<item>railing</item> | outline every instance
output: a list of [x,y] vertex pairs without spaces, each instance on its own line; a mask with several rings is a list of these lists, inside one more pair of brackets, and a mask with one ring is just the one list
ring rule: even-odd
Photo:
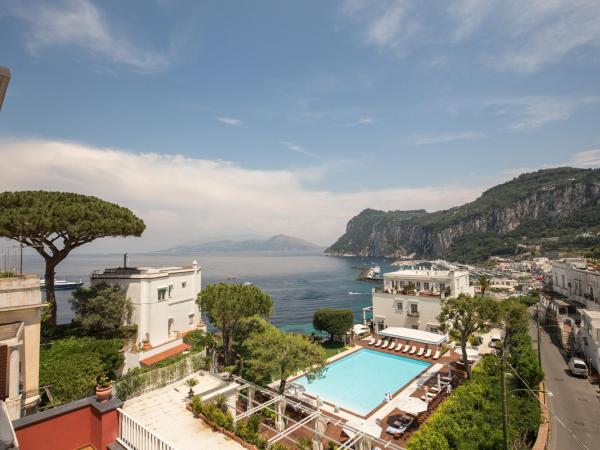
[[168,366],[151,370],[137,374],[127,374],[119,381],[114,384],[115,396],[124,401],[132,397],[138,396],[145,392],[163,387],[169,384],[182,379],[189,375],[202,369],[207,366],[204,356],[200,353],[191,353],[190,355]]
[[155,434],[121,409],[119,407],[118,411],[119,431],[117,441],[129,450],[178,450],[177,448]]
[[423,290],[414,292],[415,291],[404,291],[400,289],[392,289],[376,287],[372,289],[372,293],[379,293],[393,295],[398,295],[416,297],[427,297],[442,298],[442,293]]

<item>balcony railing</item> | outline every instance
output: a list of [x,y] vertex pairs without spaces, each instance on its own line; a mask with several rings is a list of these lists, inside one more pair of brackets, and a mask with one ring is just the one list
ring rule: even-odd
[[406,291],[393,289],[389,289],[376,287],[372,289],[374,293],[380,293],[392,295],[415,296],[441,298],[441,292],[423,291],[412,292]]
[[178,448],[170,444],[155,434],[121,409],[118,409],[119,425],[119,433],[117,439],[118,442],[129,450],[179,450]]
[[419,311],[409,311],[411,310],[407,311],[407,316],[414,317],[419,317]]

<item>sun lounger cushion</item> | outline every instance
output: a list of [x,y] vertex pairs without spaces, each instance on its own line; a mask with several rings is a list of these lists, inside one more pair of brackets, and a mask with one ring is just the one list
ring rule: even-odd
[[372,338],[368,341],[368,345],[373,345],[376,341],[376,339]]
[[427,350],[424,356],[425,358],[429,358],[430,357],[432,352],[431,353],[431,349],[427,349]]
[[387,348],[389,343],[389,341],[385,341],[383,345],[382,344],[381,348]]
[[421,356],[424,354],[424,348],[421,347],[418,352],[417,355],[418,356],[420,357]]
[[402,352],[406,353],[410,347],[408,344],[404,346],[402,350]]
[[415,346],[413,346],[410,351],[409,353],[411,354],[415,354],[415,353],[417,349],[417,347]]
[[393,426],[388,426],[386,430],[387,433],[394,435],[398,435],[404,433],[405,429],[404,427],[399,428],[391,427]]
[[378,340],[377,343],[373,344],[377,347],[381,346],[382,341],[380,340]]
[[440,351],[438,351],[440,350],[436,351],[433,357],[434,361],[435,360],[439,359],[440,355]]
[[395,349],[395,345],[397,344],[393,343],[389,346],[389,350],[393,350]]

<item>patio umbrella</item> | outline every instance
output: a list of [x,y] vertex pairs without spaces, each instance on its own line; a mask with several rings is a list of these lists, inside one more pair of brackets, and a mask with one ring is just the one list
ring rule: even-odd
[[438,371],[437,376],[437,386],[438,392],[440,391],[441,387],[440,373]]
[[428,393],[428,386],[425,386],[425,400],[427,404],[429,400],[427,395]]
[[415,416],[423,412],[427,411],[428,407],[426,402],[414,397],[409,397],[405,400],[403,400],[401,405],[399,406],[404,412],[415,415]]
[[381,435],[382,429],[381,427],[372,422],[356,420],[348,420],[346,423],[347,427],[343,427],[343,432],[351,438],[355,436],[356,432],[355,430],[362,432],[366,434],[377,438]]

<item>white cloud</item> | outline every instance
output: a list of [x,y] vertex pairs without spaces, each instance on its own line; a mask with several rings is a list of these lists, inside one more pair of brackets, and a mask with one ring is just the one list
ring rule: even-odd
[[292,142],[286,141],[282,141],[278,143],[285,147],[289,150],[294,152],[299,153],[316,158],[319,156],[315,154]]
[[364,208],[393,209],[425,208],[433,210],[457,205],[475,199],[483,189],[458,186],[430,186],[419,188],[395,188],[340,193],[323,190],[310,190],[304,186],[304,176],[292,170],[251,170],[229,162],[194,159],[176,155],[138,154],[112,149],[102,149],[70,142],[28,139],[0,140],[0,158],[12,167],[2,175],[2,190],[40,189],[69,191],[92,195],[127,206],[146,221],[147,229],[142,238],[124,241],[108,239],[91,248],[104,251],[138,251],[159,249],[206,236],[256,233],[265,236],[281,233],[299,236],[322,244],[330,244],[344,232],[347,221]]
[[416,146],[421,145],[428,145],[463,140],[481,139],[487,137],[483,134],[478,132],[468,131],[455,133],[436,134],[418,135],[407,138],[403,141],[403,145],[412,145]]
[[574,153],[567,162],[566,164],[570,166],[580,167],[587,168],[600,168],[600,149],[593,149],[590,150]]
[[594,96],[586,96],[588,97],[570,98],[542,97],[526,97],[496,100],[489,102],[489,105],[495,110],[496,114],[510,116],[513,121],[510,127],[515,130],[527,130],[540,128],[549,123],[568,119],[577,111],[586,107],[600,102],[600,97]]
[[364,117],[360,117],[358,120],[351,122],[345,124],[346,127],[354,127],[364,125],[369,125],[374,123],[376,121],[371,117],[366,116]]
[[233,126],[237,126],[241,125],[242,121],[239,119],[228,117],[217,117],[216,120],[224,124]]
[[600,46],[600,8],[597,0],[454,0],[445,8],[439,5],[416,0],[348,0],[342,8],[342,14],[358,23],[365,44],[403,56],[423,47],[431,47],[438,52],[440,45],[465,45],[467,52],[476,52],[475,57],[497,70],[526,74],[530,74],[559,61],[576,50]]
[[79,47],[85,50],[94,57],[100,57],[104,60],[121,65],[140,72],[153,72],[165,69],[172,61],[173,55],[161,54],[141,48],[132,43],[126,36],[120,34],[113,28],[99,9],[90,0],[63,0],[59,2],[2,2],[0,6],[3,10],[0,14],[9,15],[19,18],[29,26],[26,35],[26,47],[33,54],[37,54],[44,48],[70,45]]

